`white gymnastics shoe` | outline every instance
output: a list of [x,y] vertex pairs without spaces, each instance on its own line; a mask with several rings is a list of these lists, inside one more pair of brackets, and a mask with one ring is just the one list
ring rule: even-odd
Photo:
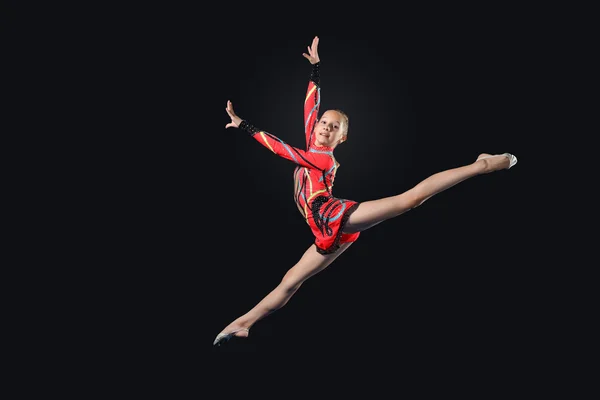
[[218,343],[220,346],[220,342],[229,340],[232,337],[238,332],[243,331],[249,332],[249,328],[242,328],[226,333],[222,333],[218,334],[213,343],[213,345],[217,345]]
[[495,157],[500,156],[504,156],[508,158],[510,162],[509,165],[510,166],[506,169],[509,169],[514,166],[517,162],[517,157],[509,153],[502,153],[504,154],[499,154],[486,156],[478,158],[477,160],[481,160],[487,158]]

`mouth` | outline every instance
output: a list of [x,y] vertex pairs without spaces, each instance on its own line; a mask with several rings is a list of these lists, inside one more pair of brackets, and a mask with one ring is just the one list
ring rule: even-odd
[[319,133],[320,136],[325,136],[323,137],[329,138],[329,134],[325,133]]

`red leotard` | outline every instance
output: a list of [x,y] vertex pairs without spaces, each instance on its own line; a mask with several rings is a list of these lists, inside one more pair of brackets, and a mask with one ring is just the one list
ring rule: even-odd
[[333,148],[315,145],[313,132],[320,105],[320,84],[319,69],[320,63],[316,63],[313,67],[307,90],[304,106],[304,116],[306,144],[306,150],[301,149],[291,146],[270,133],[256,129],[245,120],[240,124],[240,128],[250,132],[257,141],[277,155],[293,162],[297,165],[294,171],[294,196],[296,204],[300,212],[310,227],[315,237],[315,244],[319,253],[328,254],[337,251],[341,243],[355,242],[361,233],[343,234],[343,228],[348,218],[358,205],[358,202],[334,197],[332,191],[335,176],[340,164],[334,159]]

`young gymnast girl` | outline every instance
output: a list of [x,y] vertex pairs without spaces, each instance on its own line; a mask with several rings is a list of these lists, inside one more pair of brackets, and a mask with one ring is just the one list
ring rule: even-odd
[[518,160],[514,155],[507,153],[491,155],[483,152],[472,163],[433,174],[410,189],[400,194],[375,200],[360,202],[335,197],[332,191],[337,170],[339,165],[334,156],[334,151],[337,146],[347,140],[349,117],[339,109],[327,110],[318,118],[321,103],[318,44],[320,39],[316,36],[303,56],[311,63],[312,67],[304,104],[304,128],[306,140],[305,150],[291,146],[269,132],[256,128],[248,121],[239,117],[234,111],[231,101],[226,103],[226,111],[231,120],[225,128],[240,128],[273,153],[296,164],[294,172],[294,197],[298,209],[314,235],[314,241],[294,266],[289,269],[277,286],[250,310],[230,323],[216,337],[213,346],[233,337],[247,337],[250,329],[254,324],[285,305],[305,281],[327,267],[354,242],[358,239],[361,232],[391,218],[398,216],[420,205],[429,198],[467,179],[480,175],[513,167]]

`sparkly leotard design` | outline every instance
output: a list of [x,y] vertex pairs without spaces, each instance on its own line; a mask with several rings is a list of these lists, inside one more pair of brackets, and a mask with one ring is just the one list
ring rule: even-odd
[[320,254],[330,254],[338,250],[341,243],[353,242],[358,239],[360,232],[349,234],[342,233],[344,226],[351,213],[355,210],[359,203],[355,201],[334,197],[332,193],[333,184],[337,170],[340,166],[333,154],[333,148],[314,145],[314,129],[320,106],[320,62],[313,65],[304,104],[304,127],[306,142],[306,150],[299,149],[288,144],[268,132],[257,129],[244,119],[238,127],[248,132],[260,143],[274,153],[293,162],[297,165],[294,171],[294,200],[300,212],[310,227],[315,237],[315,244]]

